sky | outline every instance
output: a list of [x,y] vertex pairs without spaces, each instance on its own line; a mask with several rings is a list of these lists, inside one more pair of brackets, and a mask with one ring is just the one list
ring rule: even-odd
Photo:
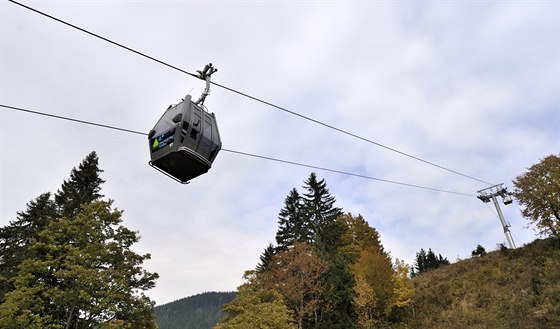
[[[386,180],[467,194],[439,192],[249,157],[222,150],[208,173],[183,186],[149,167],[149,147],[145,136],[0,108],[0,226],[8,225],[29,202],[44,192],[56,192],[70,173],[92,150],[98,153],[103,180],[102,193],[124,212],[122,224],[140,233],[141,238],[133,250],[152,257],[143,267],[160,275],[156,287],[146,293],[159,305],[206,291],[233,291],[241,284],[244,271],[255,267],[264,248],[276,238],[278,214],[290,189],[301,189],[312,170],[325,182],[343,211],[361,215],[381,234],[381,241],[392,256],[412,264],[417,251],[430,248],[453,262],[468,257],[479,243],[489,251],[507,241],[494,207],[476,198],[477,191],[499,183],[512,190],[512,181],[548,154],[560,154],[560,10],[559,1],[99,1],[24,1],[27,5],[194,74],[209,62],[218,68],[212,81],[442,167],[431,165],[325,127],[214,85],[204,104],[217,117],[223,148]],[[0,104],[149,133],[166,108],[190,93],[195,99],[203,92],[205,82],[64,25],[7,1],[0,1]],[[518,246],[538,238],[515,204],[501,207]]]

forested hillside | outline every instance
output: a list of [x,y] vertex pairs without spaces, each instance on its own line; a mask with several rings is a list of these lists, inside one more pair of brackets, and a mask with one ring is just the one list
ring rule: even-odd
[[219,321],[222,316],[221,308],[223,304],[231,302],[235,297],[235,292],[209,292],[185,298],[166,304],[154,307],[154,311],[156,315],[159,329],[210,329]]
[[399,324],[400,328],[436,329],[441,328],[543,328],[560,328],[560,245],[558,239],[538,240],[524,247],[513,250],[503,248],[480,257],[475,257],[430,271],[414,278],[415,296],[407,309],[406,319]]

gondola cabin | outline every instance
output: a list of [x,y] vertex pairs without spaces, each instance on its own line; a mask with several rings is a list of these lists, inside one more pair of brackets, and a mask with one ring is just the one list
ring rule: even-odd
[[150,165],[182,183],[187,183],[194,178],[208,172],[222,145],[214,113],[208,112],[201,106],[191,101],[191,96],[187,95],[183,101],[168,108],[148,135],[151,159]]

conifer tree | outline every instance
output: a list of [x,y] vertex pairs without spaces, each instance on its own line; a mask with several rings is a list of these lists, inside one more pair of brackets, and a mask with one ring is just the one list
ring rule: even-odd
[[412,276],[416,276],[428,271],[434,269],[438,268],[443,265],[448,265],[451,263],[440,254],[437,257],[430,247],[429,250],[426,254],[425,249],[421,249],[420,252],[416,253],[416,258],[414,266],[412,270]]
[[471,252],[471,255],[474,257],[479,256],[477,257],[482,257],[486,255],[487,253],[485,249],[482,245],[478,244],[476,248]]
[[13,289],[13,284],[12,280],[16,275],[18,267],[22,261],[31,256],[31,252],[29,247],[32,239],[52,221],[57,217],[55,205],[51,198],[51,193],[44,193],[32,201],[27,204],[27,210],[22,212],[18,212],[16,219],[8,225],[0,229],[0,303],[4,298],[5,293]]
[[426,271],[426,253],[425,251],[422,247],[419,252],[416,253],[416,257],[414,265],[413,275],[418,275]]
[[256,273],[259,274],[264,272],[267,270],[270,263],[276,253],[277,249],[271,244],[269,244],[265,249],[260,257],[260,261],[258,265],[256,267]]
[[311,243],[313,238],[309,220],[304,216],[302,198],[294,187],[289,193],[285,200],[284,206],[281,210],[278,217],[279,228],[276,234],[276,241],[279,249],[285,250],[296,242],[302,242]]
[[93,201],[98,200],[104,196],[100,194],[101,186],[105,181],[100,178],[100,174],[103,172],[98,166],[98,157],[94,150],[83,160],[77,169],[73,167],[69,179],[64,181],[61,187],[54,196],[55,201],[58,207],[60,216],[70,218],[74,216],[79,211],[82,204],[87,204]]
[[327,187],[324,179],[318,180],[315,173],[311,173],[308,179],[305,181],[303,186],[306,191],[303,195],[303,203],[304,215],[311,225],[310,232],[313,236],[313,241],[318,248],[332,248],[337,249],[339,246],[340,238],[343,233],[343,227],[337,223],[336,218],[342,214],[342,209],[334,206],[336,201],[335,197],[331,195]]
[[325,290],[322,299],[322,306],[316,328],[355,328],[356,318],[353,300],[354,296],[354,279],[345,256],[341,251],[344,246],[343,236],[347,228],[343,223],[336,219],[342,214],[342,209],[335,206],[336,198],[331,195],[324,179],[319,180],[314,172],[309,177],[304,183],[303,203],[304,215],[311,225],[310,231],[313,235],[313,244],[320,254],[322,258],[326,260],[330,269],[324,279]]

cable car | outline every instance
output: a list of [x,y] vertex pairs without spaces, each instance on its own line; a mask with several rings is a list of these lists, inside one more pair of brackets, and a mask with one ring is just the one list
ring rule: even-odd
[[179,182],[186,184],[192,179],[208,172],[222,145],[216,120],[214,113],[210,113],[204,109],[203,102],[205,98],[209,93],[210,75],[216,71],[209,63],[202,72],[198,71],[201,79],[205,79],[207,83],[206,89],[199,100],[193,102],[189,94],[178,104],[169,106],[151,131],[148,136],[151,160],[148,164]]

